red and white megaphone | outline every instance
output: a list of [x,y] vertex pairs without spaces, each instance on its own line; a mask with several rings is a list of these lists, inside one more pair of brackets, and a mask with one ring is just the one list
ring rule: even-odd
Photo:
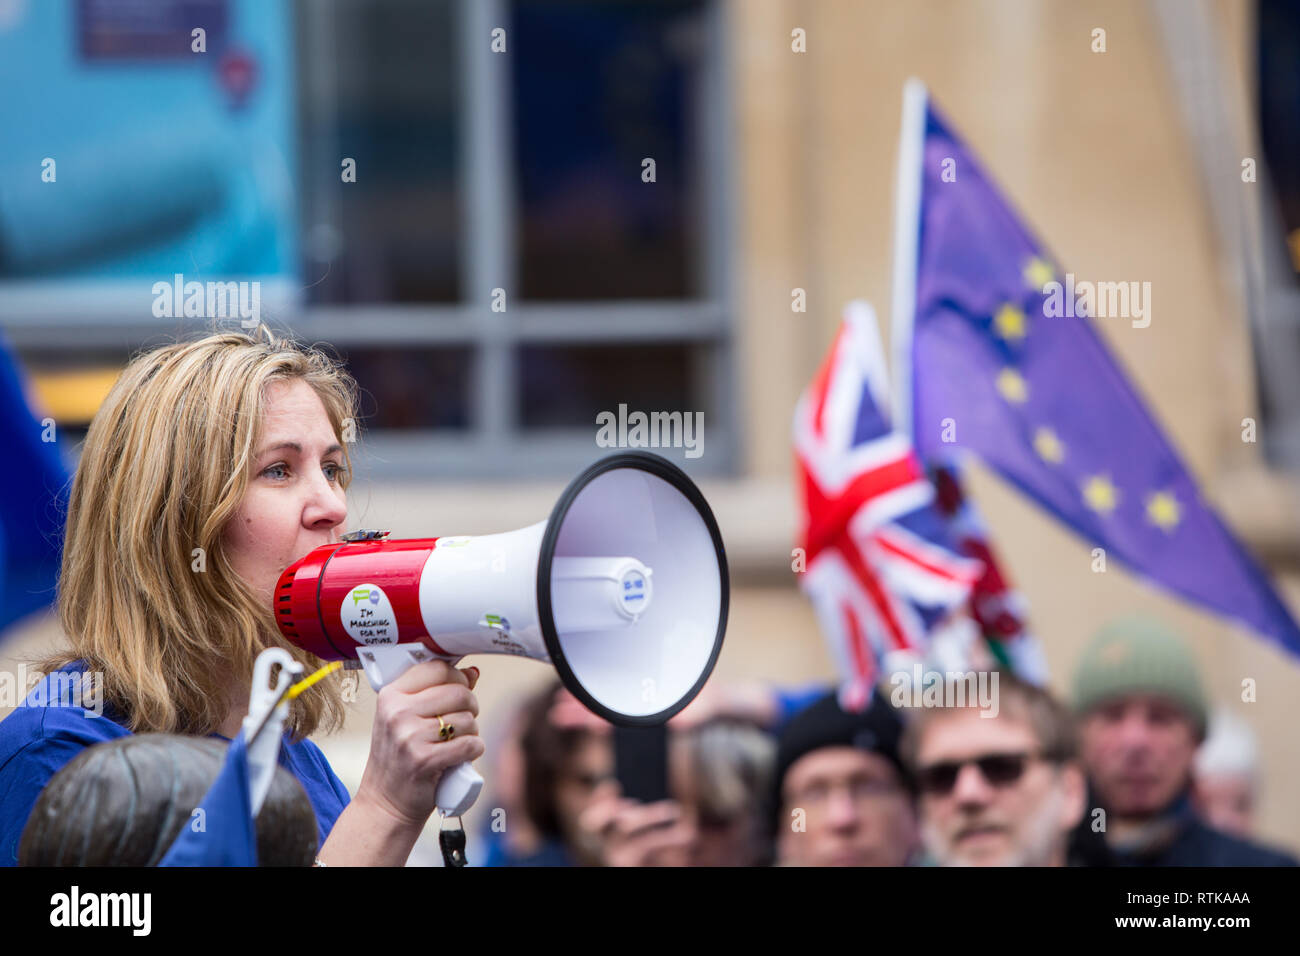
[[[487,535],[393,540],[384,532],[355,532],[340,543],[320,546],[282,572],[274,595],[275,613],[280,630],[290,641],[326,660],[358,660],[376,691],[418,662],[439,658],[452,662],[472,653],[508,653],[554,664],[565,686],[594,713],[622,726],[661,725],[689,703],[707,680],[719,655],[727,620],[729,584],[723,543],[713,515],[697,487],[679,468],[657,455],[633,451],[595,462],[567,486],[547,520],[513,532]],[[445,773],[436,792],[438,809],[446,817],[462,815],[475,801],[483,781],[467,762]]]

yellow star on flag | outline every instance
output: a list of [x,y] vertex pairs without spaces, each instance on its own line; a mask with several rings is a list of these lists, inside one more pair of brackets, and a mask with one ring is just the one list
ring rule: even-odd
[[1053,464],[1061,462],[1065,453],[1064,446],[1052,428],[1043,426],[1036,430],[1033,443],[1035,449],[1042,459]]
[[1159,491],[1148,496],[1146,500],[1146,513],[1149,520],[1163,530],[1170,531],[1181,521],[1181,509],[1177,500],[1171,492],[1165,491]]
[[1023,275],[1028,286],[1041,292],[1044,285],[1053,280],[1055,274],[1051,265],[1043,259],[1035,256],[1030,259],[1024,268]]
[[1083,496],[1086,505],[1093,510],[1108,515],[1116,507],[1118,496],[1118,491],[1108,477],[1103,475],[1099,475],[1088,478],[1083,487]]
[[1027,400],[1028,390],[1027,383],[1019,373],[1011,368],[1004,368],[999,374],[996,380],[996,386],[998,390],[1007,401],[1015,403],[1022,403]]
[[1026,331],[1026,318],[1023,312],[1015,306],[1009,303],[1003,305],[994,316],[994,326],[998,335],[1007,340],[1011,340],[1024,338]]

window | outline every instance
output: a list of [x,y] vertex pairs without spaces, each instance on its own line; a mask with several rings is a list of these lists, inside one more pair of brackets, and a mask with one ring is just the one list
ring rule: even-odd
[[[263,319],[287,325],[303,341],[329,343],[361,384],[366,470],[377,478],[565,476],[605,452],[596,443],[598,412],[628,410],[704,413],[707,455],[687,460],[682,449],[655,449],[696,474],[729,474],[736,464],[728,249],[727,97],[721,2],[714,0],[286,0],[220,22],[221,77],[257,78],[208,110],[212,127],[240,147],[222,153],[222,169],[202,165],[211,148],[165,154],[168,177],[191,185],[168,198],[177,224],[224,196],[232,208],[197,227],[224,238],[237,226],[250,262],[273,262],[290,294],[263,298]],[[148,279],[136,279],[123,295],[70,297],[61,286],[14,342],[34,356],[63,348],[75,326],[77,347],[125,352],[199,320],[155,319],[149,312]],[[141,247],[138,275],[198,272],[200,280],[222,277],[222,261],[215,256],[193,268],[194,235],[181,234],[172,247]],[[166,65],[126,62],[138,84],[117,94],[122,104],[142,103],[169,69],[194,85],[177,109],[220,83],[173,55]],[[87,91],[106,88],[105,74],[73,64]],[[248,218],[248,210],[290,210],[284,226]],[[267,160],[267,129],[276,129],[281,167]],[[162,215],[136,215],[146,232]],[[180,176],[193,166],[208,178]],[[264,102],[278,88],[284,103]]]

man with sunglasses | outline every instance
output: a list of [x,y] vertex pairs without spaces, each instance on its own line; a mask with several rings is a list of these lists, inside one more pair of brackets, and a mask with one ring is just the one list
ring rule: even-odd
[[975,706],[924,708],[913,711],[902,749],[916,782],[923,841],[930,860],[940,865],[995,866],[1064,866],[1069,834],[1084,814],[1086,786],[1077,758],[1069,713],[1045,691],[999,673],[998,708],[985,710]]

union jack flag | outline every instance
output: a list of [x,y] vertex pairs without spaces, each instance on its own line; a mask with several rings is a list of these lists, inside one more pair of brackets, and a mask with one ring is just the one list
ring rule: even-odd
[[960,555],[935,504],[935,492],[906,435],[893,430],[887,418],[884,362],[873,311],[864,301],[847,305],[839,332],[820,370],[797,404],[794,426],[794,446],[804,502],[802,545],[806,566],[801,585],[812,601],[841,676],[841,704],[848,709],[865,708],[887,656],[899,653],[921,658],[925,652],[930,629],[951,610],[966,603],[984,568],[981,562]]

